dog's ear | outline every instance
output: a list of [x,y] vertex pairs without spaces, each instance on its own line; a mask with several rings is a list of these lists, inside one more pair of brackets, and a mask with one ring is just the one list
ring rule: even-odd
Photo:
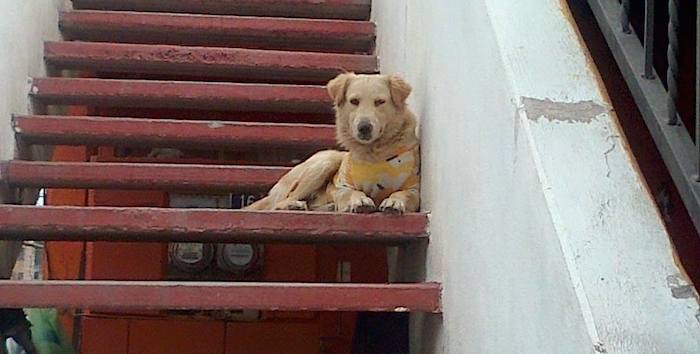
[[336,106],[340,106],[344,103],[346,90],[352,78],[356,76],[353,72],[339,74],[333,79],[329,81],[326,87],[330,96],[333,100]]
[[397,108],[402,108],[406,105],[406,101],[412,90],[412,87],[404,80],[398,75],[393,74],[388,77],[388,83],[390,91],[392,101]]

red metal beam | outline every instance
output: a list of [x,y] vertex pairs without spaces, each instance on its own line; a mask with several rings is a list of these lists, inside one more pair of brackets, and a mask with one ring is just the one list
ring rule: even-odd
[[43,104],[125,107],[170,108],[233,111],[320,113],[332,113],[331,101],[324,87],[307,85],[288,85],[221,83],[141,80],[119,80],[72,78],[38,78],[33,80],[31,96]]
[[393,284],[289,283],[186,282],[84,281],[0,281],[0,307],[20,308],[33,307],[79,308],[159,310],[164,309],[224,309],[288,311],[325,311],[432,312],[437,313],[441,311],[441,287],[439,283]]
[[14,116],[13,125],[16,136],[24,142],[32,144],[146,146],[171,147],[218,148],[232,148],[245,149],[284,146],[307,149],[329,148],[335,146],[335,128],[331,125],[256,123],[213,121],[187,121],[175,120],[74,116]]
[[51,162],[15,161],[2,162],[7,165],[2,181],[12,187],[103,189],[169,190],[174,191],[189,190],[210,192],[219,191],[259,191],[269,188],[281,178],[290,169],[285,167],[277,167],[210,165],[117,163]]
[[279,211],[266,212],[214,209],[123,208],[91,207],[53,207],[9,206],[0,206],[0,239],[5,240],[118,241],[145,242],[227,242],[330,243],[353,242],[394,244],[427,239],[428,215],[418,213],[399,216],[384,215],[380,213],[366,214]]
[[326,18],[368,20],[370,14],[371,0],[221,0],[187,0],[165,1],[141,0],[73,0],[73,7],[79,9],[134,11],[159,12],[191,13],[228,15],[263,16],[318,18]]
[[59,68],[76,69],[126,73],[192,75],[199,77],[209,77],[254,80],[266,80],[325,83],[339,73],[346,71],[362,73],[377,73],[377,61],[375,56],[365,55],[278,51],[231,48],[186,47],[182,46],[79,42],[46,42],[44,50],[45,61]]
[[373,49],[375,34],[375,25],[367,21],[357,21],[227,16],[197,15],[153,13],[95,11],[80,10],[62,13],[59,24],[65,37],[70,40],[82,40],[104,42],[116,42],[228,47],[358,53],[370,53]]

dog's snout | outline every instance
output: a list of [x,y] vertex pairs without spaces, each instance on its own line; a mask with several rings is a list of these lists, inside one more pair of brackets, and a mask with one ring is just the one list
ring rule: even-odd
[[372,134],[373,127],[371,123],[367,121],[362,121],[358,124],[357,128],[359,135],[360,138],[364,140],[368,140],[371,138]]
[[363,121],[365,122],[361,122],[358,126],[358,131],[362,134],[371,134],[372,130],[372,126],[369,122]]

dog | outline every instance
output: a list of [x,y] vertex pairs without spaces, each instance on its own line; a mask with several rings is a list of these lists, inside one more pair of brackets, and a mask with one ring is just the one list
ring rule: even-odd
[[248,210],[295,210],[334,211],[358,213],[370,213],[378,210],[391,215],[419,211],[420,165],[419,140],[416,134],[417,118],[408,107],[406,101],[412,90],[411,86],[398,75],[360,75],[353,73],[343,73],[328,82],[326,88],[333,101],[336,114],[336,138],[339,145],[347,151],[330,150],[320,151],[293,168],[272,187],[267,196],[248,206]]

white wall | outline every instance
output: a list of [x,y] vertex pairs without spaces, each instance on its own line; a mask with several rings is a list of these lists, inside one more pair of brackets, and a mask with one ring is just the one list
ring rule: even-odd
[[[31,77],[43,76],[45,71],[43,64],[43,41],[58,39],[58,12],[64,5],[64,0],[1,0],[0,5],[0,12],[2,16],[0,23],[0,160],[5,160],[13,158],[15,154],[15,147],[13,134],[10,123],[11,115],[19,113],[28,113],[30,108],[27,95],[29,86],[28,81]],[[12,255],[17,248],[10,243],[0,241],[0,278],[9,277],[8,269],[14,263]],[[0,202],[5,197],[0,194]]]
[[423,208],[431,212],[431,239],[426,262],[427,279],[444,282],[444,315],[440,316],[414,316],[415,352],[432,353],[693,353],[700,352],[700,325],[694,315],[699,311],[696,298],[674,298],[669,280],[680,279],[666,232],[629,155],[606,96],[580,42],[567,10],[557,0],[474,0],[468,1],[374,0],[373,15],[378,24],[378,50],[382,72],[402,72],[416,88],[410,102],[421,118],[423,165]]

